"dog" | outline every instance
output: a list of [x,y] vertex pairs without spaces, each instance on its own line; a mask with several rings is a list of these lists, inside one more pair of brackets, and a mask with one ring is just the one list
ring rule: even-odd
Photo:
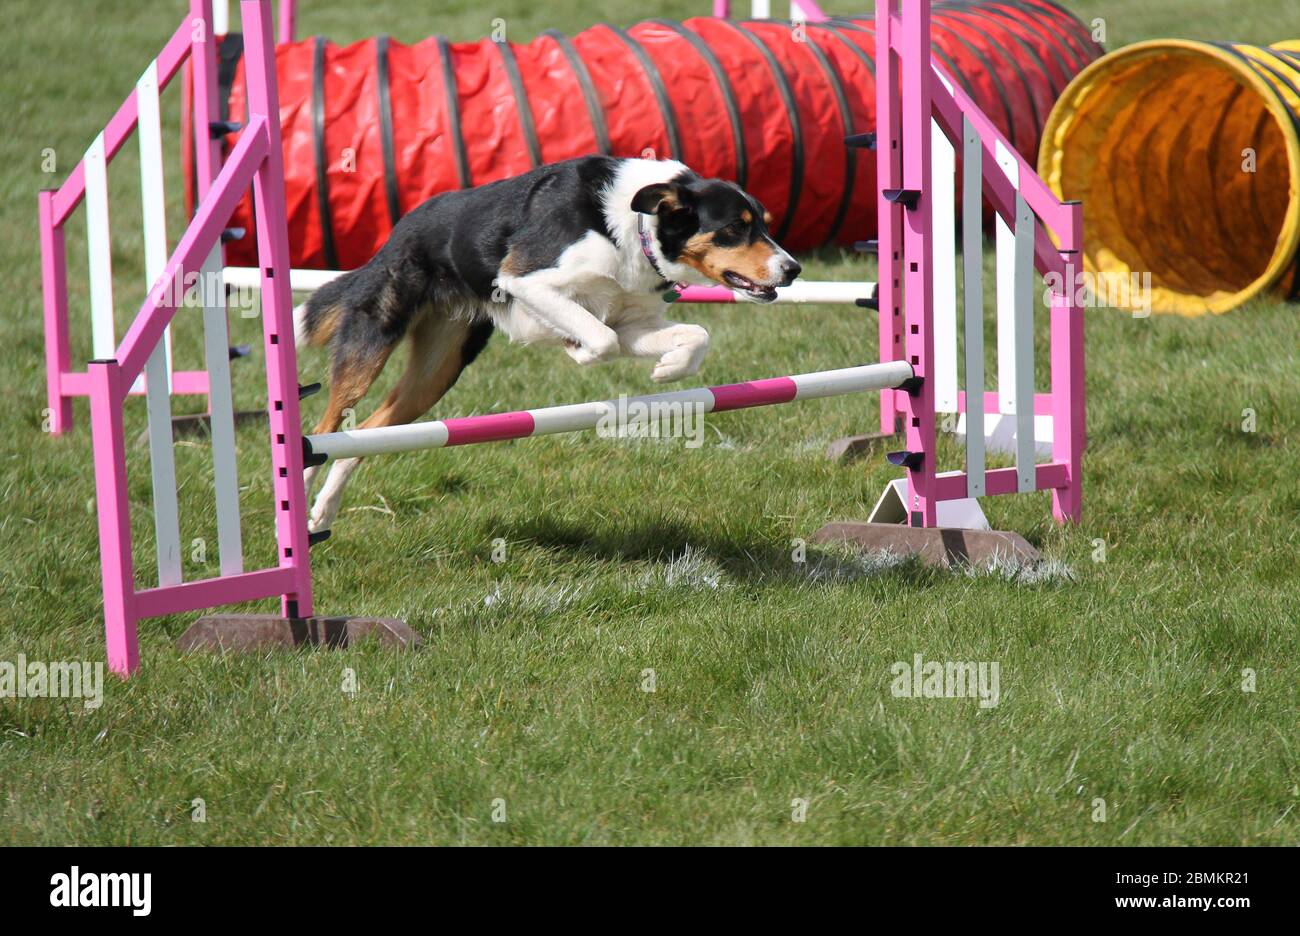
[[[360,402],[403,338],[410,342],[410,357],[397,385],[361,428],[411,423],[437,404],[498,329],[514,343],[559,345],[580,365],[626,356],[655,360],[651,378],[660,383],[695,375],[710,345],[704,328],[666,319],[666,301],[686,285],[723,284],[754,302],[770,302],[802,272],[799,264],[773,240],[768,230],[770,216],[756,199],[728,181],[702,178],[678,161],[588,156],[543,166],[512,178],[432,197],[399,220],[384,246],[367,264],[328,283],[294,311],[297,347],[329,345],[331,361],[328,403],[314,433],[337,432],[347,412]],[[312,532],[328,528],[339,511],[343,492],[360,459],[335,461],[309,516]],[[310,495],[317,469],[312,467],[304,479]]]

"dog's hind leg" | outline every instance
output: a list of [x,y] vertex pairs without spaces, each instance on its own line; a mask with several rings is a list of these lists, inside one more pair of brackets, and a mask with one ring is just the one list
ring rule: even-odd
[[[411,328],[410,359],[397,385],[377,410],[360,425],[361,429],[410,423],[432,408],[453,385],[464,368],[475,358],[490,336],[492,328],[491,322],[471,323],[432,312]],[[327,528],[337,516],[345,487],[359,464],[360,458],[339,459],[332,467],[311,512],[310,529],[315,531]]]
[[[317,423],[311,434],[320,434],[338,431],[348,414],[364,397],[385,366],[393,348],[389,347],[372,356],[354,355],[337,358],[332,364],[328,399],[325,413]],[[304,483],[306,492],[310,497],[316,477],[322,466],[313,466],[304,471]]]

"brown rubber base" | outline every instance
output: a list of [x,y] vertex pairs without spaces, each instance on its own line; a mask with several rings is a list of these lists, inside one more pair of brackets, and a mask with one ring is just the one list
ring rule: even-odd
[[1016,560],[1027,563],[1038,562],[1042,555],[1019,534],[1012,532],[942,528],[917,528],[898,524],[846,521],[827,524],[812,535],[810,542],[821,544],[832,543],[847,543],[872,551],[888,550],[905,555],[915,555],[927,564],[945,566],[959,563],[985,567],[996,558]]
[[346,647],[359,640],[374,639],[384,645],[400,649],[414,649],[420,645],[422,639],[406,623],[398,619],[362,617],[318,617],[291,619],[272,614],[214,614],[201,617],[177,639],[176,647],[182,651],[201,650],[216,650],[230,652],[253,652],[273,648],[288,649],[304,646]]

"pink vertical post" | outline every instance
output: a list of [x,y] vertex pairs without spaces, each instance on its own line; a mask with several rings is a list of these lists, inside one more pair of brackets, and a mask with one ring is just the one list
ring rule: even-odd
[[717,18],[728,18],[730,14],[730,0],[713,0],[713,16]]
[[[217,50],[216,38],[212,29],[213,16],[212,9],[213,0],[190,0],[191,25],[200,20],[203,28],[192,28],[190,57],[193,92],[193,112],[194,154],[196,174],[196,206],[206,197],[221,167],[222,153],[220,140],[213,137],[209,124],[219,119],[219,93],[216,68]],[[210,386],[208,410],[212,411]]]
[[47,381],[47,402],[50,412],[50,433],[57,435],[69,430],[72,424],[72,401],[62,391],[62,376],[70,370],[70,344],[68,327],[66,249],[63,227],[55,225],[53,203],[56,190],[46,190],[39,194],[39,234],[41,251]]
[[[1053,432],[1053,459],[1068,466],[1068,486],[1053,489],[1053,514],[1059,522],[1080,522],[1082,514],[1082,456],[1086,445],[1084,351],[1084,311],[1075,304],[1078,251],[1063,251],[1061,255],[1066,269],[1066,280],[1060,293],[1053,293],[1050,316],[1050,355]],[[1072,211],[1068,234],[1061,239],[1065,244],[1077,246],[1083,243],[1082,204],[1068,203]]]
[[190,55],[192,69],[194,114],[193,126],[197,185],[197,202],[205,198],[221,167],[221,140],[213,138],[209,124],[219,118],[218,88],[216,70],[216,38],[212,33],[212,0],[190,0],[191,22],[202,20],[203,28],[192,30],[193,39]]
[[[901,188],[902,184],[900,126],[900,109],[897,92],[898,84],[897,58],[891,46],[891,10],[896,7],[896,0],[878,0],[876,13],[877,173],[879,191]],[[902,207],[889,202],[878,195],[878,337],[880,362],[902,360],[904,356],[901,335]],[[890,436],[897,431],[898,413],[897,394],[894,390],[880,393],[880,431]]]
[[899,49],[902,92],[903,190],[920,193],[918,202],[903,214],[904,346],[915,375],[921,378],[920,388],[902,398],[904,403],[906,451],[921,455],[919,463],[908,465],[910,526],[929,527],[936,525],[935,473],[936,428],[934,375],[931,157],[931,103],[930,0],[903,3],[901,34],[891,30],[891,47]]
[[253,181],[261,286],[263,322],[279,566],[294,569],[295,591],[283,595],[283,612],[286,617],[306,617],[313,614],[302,441],[291,294],[289,286],[290,260],[285,210],[283,156],[269,0],[241,0],[241,17],[244,29],[249,121],[263,115],[268,152]]
[[89,362],[88,371],[103,592],[108,663],[110,671],[124,677],[139,669],[139,658],[124,433],[122,418],[125,397],[118,363],[114,360]]
[[295,41],[296,25],[296,0],[280,0],[279,7],[279,43],[290,43]]

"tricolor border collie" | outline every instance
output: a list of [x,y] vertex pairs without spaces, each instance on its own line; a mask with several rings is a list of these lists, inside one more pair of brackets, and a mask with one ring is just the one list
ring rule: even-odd
[[[626,356],[654,359],[652,380],[670,381],[696,374],[709,345],[708,333],[698,325],[670,322],[664,315],[671,292],[688,284],[724,284],[755,301],[769,302],[800,273],[800,265],[772,240],[764,206],[731,182],[701,178],[679,162],[589,156],[545,166],[513,178],[436,196],[408,213],[394,228],[386,244],[367,264],[328,283],[294,312],[298,347],[329,344],[331,356],[330,399],[314,433],[337,432],[347,412],[363,398],[404,336],[410,338],[410,358],[397,385],[362,428],[413,422],[438,402],[497,329],[518,344],[559,344],[580,365]],[[311,530],[327,528],[338,512],[343,490],[359,459],[336,461],[311,512]],[[306,473],[309,493],[317,469]]]

